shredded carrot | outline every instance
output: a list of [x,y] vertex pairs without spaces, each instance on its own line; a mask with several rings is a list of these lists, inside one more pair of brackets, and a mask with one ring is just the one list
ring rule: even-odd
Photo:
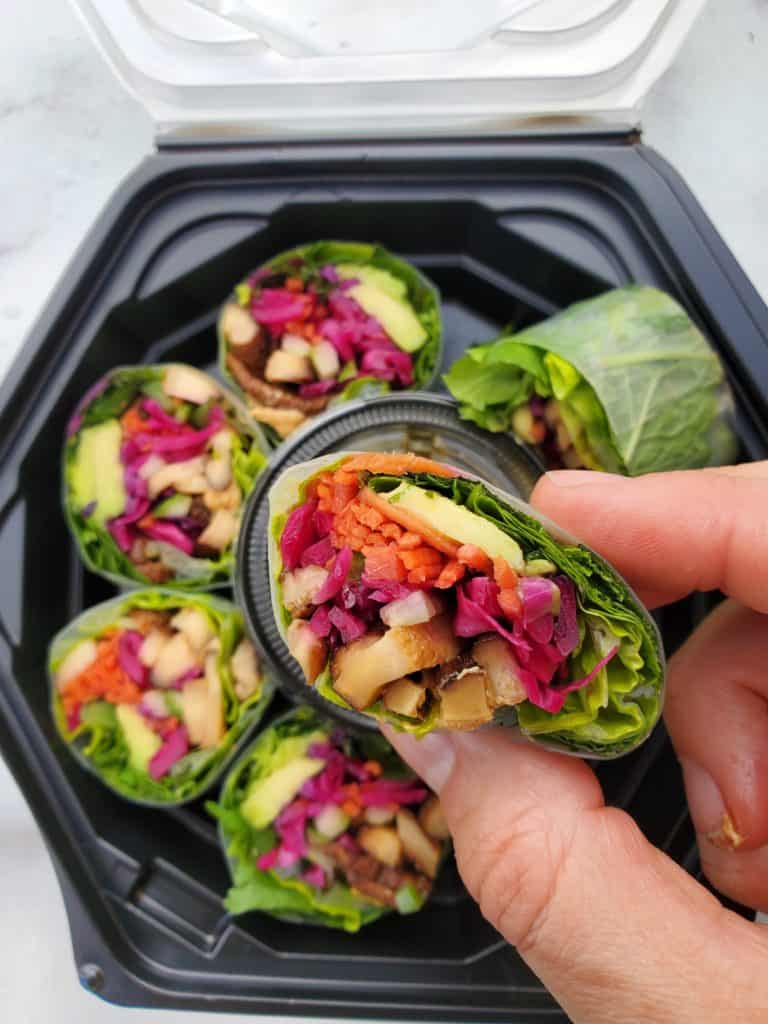
[[458,475],[457,471],[436,461],[410,453],[399,454],[395,453],[364,453],[356,456],[352,456],[344,463],[344,468],[349,471],[367,471],[374,474],[383,474],[399,476],[409,473],[429,473],[443,477],[454,477]]
[[441,571],[435,582],[435,587],[439,589],[448,589],[460,581],[464,576],[466,572],[466,566],[454,560],[447,562]]
[[361,813],[361,805],[356,800],[348,799],[341,804],[341,810],[350,818],[355,818]]
[[135,402],[126,411],[120,419],[121,424],[124,435],[130,436],[136,433],[143,432],[146,428],[146,422],[141,416]]
[[303,290],[303,283],[299,277],[287,277],[284,283],[284,286],[287,291],[295,293],[302,292]]
[[431,566],[415,568],[407,573],[407,582],[415,586],[422,586],[430,584],[434,581],[436,574]]
[[459,545],[434,528],[422,517],[397,504],[390,504],[386,499],[369,488],[365,488],[360,493],[360,500],[380,512],[386,519],[394,521],[408,531],[419,535],[425,543],[445,554],[450,558],[456,558],[458,553]]
[[62,703],[67,714],[73,714],[81,704],[100,699],[116,704],[135,704],[141,700],[141,692],[138,686],[120,666],[118,655],[119,632],[115,632],[97,642],[97,659],[79,674],[68,682],[62,690]]
[[358,521],[373,530],[377,530],[384,522],[384,517],[376,510],[370,507],[354,501],[350,506],[353,514]]
[[411,531],[404,531],[398,541],[398,548],[404,550],[412,550],[421,546],[423,542],[423,538],[418,534]]
[[517,587],[518,583],[518,575],[511,567],[503,557],[497,556],[493,561],[493,566],[494,580],[502,590],[513,589]]
[[363,769],[375,777],[379,777],[382,773],[382,765],[377,760],[370,760],[363,763]]
[[470,544],[464,544],[459,548],[457,556],[458,561],[477,571],[486,575],[490,575],[493,569],[493,562],[478,546]]
[[443,562],[443,558],[441,554],[430,547],[423,546],[412,550],[400,551],[399,555],[403,563],[408,570],[435,565],[442,567]]
[[514,589],[501,589],[498,596],[498,602],[506,618],[513,620],[519,618],[522,613],[522,602],[516,588]]
[[381,528],[381,532],[382,536],[389,540],[399,541],[403,534],[402,528],[392,522],[384,522]]
[[390,547],[378,547],[371,545],[365,545],[362,550],[365,557],[365,574],[375,580],[383,580],[399,582],[403,582],[407,575],[406,570],[396,550]]

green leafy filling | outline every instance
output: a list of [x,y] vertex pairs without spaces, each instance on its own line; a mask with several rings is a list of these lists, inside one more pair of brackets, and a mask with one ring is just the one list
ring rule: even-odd
[[460,405],[461,416],[492,432],[511,430],[514,412],[534,395],[556,398],[581,460],[588,467],[631,475],[720,464],[733,460],[737,443],[725,417],[727,390],[720,360],[682,308],[669,296],[653,288],[632,285],[571,306],[558,315],[515,334],[505,334],[496,341],[470,349],[445,375],[445,383]]

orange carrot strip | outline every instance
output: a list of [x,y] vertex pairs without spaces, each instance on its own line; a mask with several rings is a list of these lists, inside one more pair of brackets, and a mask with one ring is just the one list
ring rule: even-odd
[[416,533],[409,531],[405,531],[399,539],[398,542],[398,548],[404,550],[412,550],[417,548],[422,545],[423,539]]
[[493,571],[493,562],[478,546],[470,544],[463,544],[458,551],[458,561],[468,566],[478,572],[488,575]]
[[498,596],[498,602],[506,618],[513,620],[519,618],[522,614],[522,601],[516,589],[501,589]]
[[346,471],[367,471],[374,474],[382,474],[400,476],[409,473],[429,473],[444,477],[454,477],[458,475],[457,471],[436,461],[410,453],[401,454],[371,453],[364,453],[357,456],[353,456],[343,464]]
[[499,586],[503,590],[516,588],[518,583],[518,575],[509,565],[503,557],[497,556],[493,561],[494,580]]
[[453,560],[446,563],[435,582],[435,587],[439,589],[447,589],[454,585],[462,579],[466,572],[466,566]]
[[443,559],[439,552],[429,547],[422,547],[412,550],[400,551],[400,557],[408,570],[436,564],[442,565]]
[[384,517],[397,523],[408,531],[419,534],[426,543],[452,558],[456,558],[459,546],[443,534],[433,528],[427,521],[398,505],[392,505],[369,488],[365,488],[360,494],[360,499],[380,512]]

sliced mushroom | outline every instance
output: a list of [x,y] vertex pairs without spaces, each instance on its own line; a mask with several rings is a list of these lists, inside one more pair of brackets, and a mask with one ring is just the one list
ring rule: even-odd
[[395,828],[383,826],[365,826],[358,831],[357,839],[361,847],[378,861],[390,867],[397,867],[401,863],[403,851],[403,842]]
[[255,403],[250,406],[250,412],[256,420],[272,427],[282,439],[287,437],[306,421],[306,415],[297,409],[278,409]]
[[239,701],[243,701],[247,699],[258,690],[261,677],[256,653],[251,643],[244,638],[234,651],[230,663],[230,667],[235,681],[234,692]]
[[441,727],[470,730],[492,721],[493,712],[487,701],[486,692],[486,674],[476,665],[440,690],[440,712],[439,723]]
[[227,488],[221,490],[207,489],[202,496],[202,500],[206,507],[211,511],[215,511],[218,509],[226,509],[233,512],[237,511],[242,503],[242,496],[240,488],[236,481],[232,480]]
[[183,486],[189,481],[201,481],[203,485],[198,493],[203,493],[207,486],[203,475],[204,469],[204,460],[201,455],[191,459],[164,465],[150,476],[148,482],[149,498],[154,499],[170,486],[183,493],[195,493],[194,491],[184,490]]
[[268,358],[265,370],[265,378],[268,382],[277,383],[300,383],[313,380],[314,375],[311,363],[307,357],[280,349],[276,349]]
[[138,654],[139,659],[145,667],[152,668],[156,663],[160,656],[161,652],[171,638],[171,633],[165,629],[152,629],[146,636]]
[[218,396],[220,392],[218,385],[210,376],[193,367],[179,364],[173,364],[165,372],[162,383],[162,388],[167,395],[198,405],[202,405]]
[[438,841],[443,841],[451,836],[437,796],[432,796],[420,808],[418,816],[419,823],[428,836]]
[[152,668],[152,680],[155,685],[161,688],[170,686],[192,669],[200,667],[200,659],[191,646],[186,636],[180,632],[176,632],[161,648]]
[[369,707],[387,684],[408,675],[452,660],[458,653],[459,648],[448,616],[440,616],[426,623],[408,627],[398,627],[387,630],[383,635],[374,638],[366,637],[338,651],[334,659],[332,669],[334,689],[359,711]]
[[222,552],[231,544],[237,534],[238,520],[232,512],[227,509],[217,509],[214,513],[209,524],[197,540],[197,546],[211,549],[216,552]]
[[311,607],[315,598],[328,578],[329,572],[321,566],[307,566],[283,574],[281,578],[282,600],[284,605],[293,617],[302,617]]
[[424,832],[414,815],[402,807],[397,813],[396,819],[397,831],[402,843],[405,855],[411,861],[430,878],[435,878],[438,869],[440,856],[440,846]]
[[521,681],[519,665],[510,645],[500,636],[485,636],[477,641],[472,650],[472,656],[485,673],[488,702],[492,708],[515,705],[527,699],[527,692]]
[[407,717],[420,718],[427,694],[427,689],[424,685],[420,685],[407,678],[403,678],[387,686],[382,695],[383,703],[388,710]]
[[219,743],[225,732],[223,713],[221,682],[216,664],[217,656],[213,654],[207,657],[205,675],[186,683],[181,694],[181,699],[183,716],[191,744],[206,748],[214,747]]
[[176,630],[184,634],[192,648],[197,651],[202,651],[207,645],[211,639],[215,635],[214,630],[207,616],[198,608],[187,606],[179,610],[171,620],[171,626]]
[[304,673],[307,683],[312,685],[325,666],[327,659],[327,649],[325,643],[313,631],[307,622],[296,619],[288,626],[286,641],[291,654],[299,663]]
[[452,660],[442,664],[435,670],[431,684],[438,689],[441,689],[458,679],[467,672],[478,669],[476,663],[469,650],[459,654]]
[[226,340],[239,350],[248,345],[255,339],[260,332],[260,328],[258,324],[246,309],[233,302],[226,304],[222,312],[220,326]]

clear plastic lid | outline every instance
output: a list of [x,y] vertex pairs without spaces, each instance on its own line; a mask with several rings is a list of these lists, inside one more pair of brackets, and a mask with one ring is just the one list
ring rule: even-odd
[[162,131],[341,137],[352,134],[498,133],[548,118],[606,121],[614,126],[636,124],[642,97],[669,65],[706,0],[472,0],[446,0],[425,5],[403,0],[374,3],[361,0],[283,0],[278,5],[262,0],[72,0],[89,31],[122,82],[143,104]]

